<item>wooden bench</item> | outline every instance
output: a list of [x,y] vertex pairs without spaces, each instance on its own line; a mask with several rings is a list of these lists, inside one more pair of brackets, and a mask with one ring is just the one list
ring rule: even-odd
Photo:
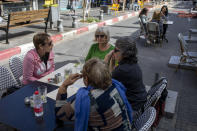
[[0,30],[4,30],[6,33],[6,41],[7,45],[9,43],[8,39],[8,35],[9,29],[12,29],[21,27],[30,25],[35,24],[41,23],[45,23],[45,32],[47,32],[47,26],[49,18],[50,10],[51,9],[39,9],[41,10],[25,11],[17,12],[13,12],[8,15],[8,19],[6,24],[0,25]]

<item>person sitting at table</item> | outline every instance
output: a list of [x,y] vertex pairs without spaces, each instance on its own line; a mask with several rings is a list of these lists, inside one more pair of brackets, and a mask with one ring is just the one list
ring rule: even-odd
[[162,36],[163,30],[163,22],[161,20],[161,13],[158,11],[154,11],[151,22],[157,22],[159,25],[160,33]]
[[109,45],[110,35],[109,30],[105,27],[100,27],[96,30],[95,35],[95,39],[96,43],[95,43],[91,46],[85,59],[85,61],[86,61],[94,57],[101,59],[104,59],[106,54],[107,54],[112,50],[114,49],[114,46],[110,44]]
[[143,8],[139,14],[139,17],[143,25],[146,35],[147,35],[147,29],[146,25],[148,21],[147,15],[148,13],[148,9],[147,8]]
[[[115,45],[115,49],[108,54],[106,56],[104,60],[109,66],[111,72],[112,70],[112,78],[117,80],[121,82],[127,89],[126,93],[127,97],[127,98],[132,106],[132,107],[135,113],[136,112],[143,107],[147,99],[147,93],[145,87],[143,83],[142,72],[140,67],[137,62],[138,62],[137,56],[137,50],[135,42],[128,38],[128,37],[124,37],[116,40]],[[118,66],[115,67],[114,60],[118,61]]]
[[23,66],[23,83],[24,85],[28,84],[45,76],[54,71],[55,66],[54,63],[54,53],[52,52],[53,44],[53,43],[49,34],[45,33],[37,33],[33,38],[33,43],[35,48],[28,51],[24,59]]
[[[164,7],[163,5],[160,12],[161,16],[161,20],[162,19],[166,21],[168,20],[168,8],[165,4]],[[167,40],[165,35],[167,30],[168,26],[167,24],[163,24],[163,31],[162,38],[166,40]]]
[[132,114],[132,110],[131,106],[128,101],[125,94],[126,89],[119,81],[111,79],[111,74],[108,69],[108,67],[105,62],[97,58],[92,58],[86,62],[83,68],[83,80],[86,87],[83,87],[78,90],[75,96],[71,96],[65,100],[67,96],[67,90],[68,86],[73,84],[77,80],[81,78],[81,74],[71,74],[63,83],[59,88],[56,98],[56,116],[57,120],[64,120],[62,121],[75,120],[75,130],[77,131],[82,130],[87,131],[87,129],[96,131],[97,130],[110,130],[129,131],[131,130]]

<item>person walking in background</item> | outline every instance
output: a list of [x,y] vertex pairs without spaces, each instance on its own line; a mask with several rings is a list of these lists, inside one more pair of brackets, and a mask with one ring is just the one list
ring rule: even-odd
[[35,48],[28,51],[24,59],[23,66],[23,83],[24,85],[28,84],[45,76],[54,71],[55,67],[54,62],[54,53],[52,52],[53,44],[53,43],[49,34],[45,33],[37,33],[33,38],[33,43]]
[[[160,13],[161,14],[161,18],[163,21],[167,21],[168,19],[168,8],[165,4],[164,6],[162,6]],[[167,40],[165,34],[166,36],[166,33],[168,26],[167,24],[163,24],[163,28],[162,39],[163,39]]]
[[105,27],[100,27],[96,30],[95,35],[95,42],[97,42],[93,44],[90,48],[86,57],[85,61],[86,61],[94,57],[101,59],[104,59],[106,54],[107,54],[112,50],[114,49],[114,46],[110,44],[109,45],[110,35],[109,30]]
[[[81,130],[85,131],[89,130],[94,131],[102,130],[115,131],[131,131],[132,115],[132,109],[129,103],[125,94],[126,89],[121,83],[111,78],[111,74],[108,69],[108,66],[101,60],[97,58],[89,59],[85,64],[83,68],[82,75],[78,74],[71,74],[63,83],[59,88],[56,98],[56,116],[57,120],[64,121],[75,120],[75,131],[79,131]],[[66,100],[67,94],[67,90],[68,86],[73,84],[77,80],[81,78],[83,75],[83,80],[86,87],[82,87],[77,91],[76,95],[70,97]]]
[[[132,106],[133,110],[136,112],[143,107],[147,99],[147,93],[144,86],[143,81],[141,68],[139,66],[137,62],[138,60],[136,54],[137,56],[137,50],[135,42],[128,38],[129,37],[123,37],[125,38],[120,38],[116,41],[115,45],[115,49],[108,54],[106,56],[104,61],[107,63],[108,63],[110,71],[112,71],[112,78],[117,80],[121,82],[127,89],[126,93],[127,97],[127,98]],[[114,62],[116,61],[114,60],[118,61],[118,66],[115,66]]]

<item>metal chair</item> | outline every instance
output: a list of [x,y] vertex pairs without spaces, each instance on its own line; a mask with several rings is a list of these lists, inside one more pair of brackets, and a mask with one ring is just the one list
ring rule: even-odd
[[161,96],[162,93],[167,86],[167,79],[164,77],[160,78],[157,82],[154,83],[156,84],[153,84],[147,93],[147,100],[145,104],[144,105],[143,109],[140,109],[136,114],[136,118],[138,118],[144,111],[145,110],[149,108],[151,106],[153,106],[154,107]]
[[178,38],[180,46],[181,54],[180,58],[180,62],[178,66],[177,65],[177,70],[181,63],[182,64],[186,64],[184,63],[191,64],[195,64],[193,65],[197,64],[197,52],[189,52],[188,47],[188,43],[185,41],[183,36],[182,33],[179,33],[178,36]]
[[19,85],[20,85],[21,87],[22,83],[20,79],[23,74],[23,63],[24,55],[26,54],[21,54],[23,55],[18,55],[12,56],[9,60],[9,65],[12,73],[14,77],[18,84]]
[[146,25],[147,29],[147,34],[148,34],[147,38],[150,42],[152,44],[157,45],[155,44],[160,44],[161,47],[162,43],[162,39],[159,25],[157,22],[156,22],[147,22],[147,27]]
[[0,88],[0,92],[4,92],[9,88],[14,86],[18,86],[16,82],[7,68],[3,66],[0,66],[0,84],[1,82]]
[[152,125],[156,117],[156,111],[154,107],[149,107],[149,108],[145,110],[141,116],[134,122],[134,128],[138,131],[148,131]]
[[141,35],[142,36],[146,34],[146,32],[144,28],[144,26],[141,20],[141,18],[139,18],[140,30],[140,32],[139,39]]

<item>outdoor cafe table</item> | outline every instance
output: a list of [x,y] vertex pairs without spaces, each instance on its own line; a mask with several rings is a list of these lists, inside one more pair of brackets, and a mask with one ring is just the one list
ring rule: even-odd
[[[31,84],[27,85],[11,94],[0,100],[0,122],[4,124],[8,125],[21,131],[52,131],[57,125],[55,119],[55,100],[48,98],[47,99],[47,103],[43,104],[44,112],[42,119],[36,119],[32,108],[24,103],[24,99],[25,97],[33,95],[34,91],[37,90],[37,86],[43,85],[47,86],[47,92],[50,92],[58,88],[57,86],[36,81]],[[72,126],[68,128],[73,128]]]
[[[65,69],[71,69],[72,71],[72,73],[80,73],[81,68],[78,67],[81,65],[77,65],[77,67],[75,63],[70,63],[60,68],[40,79],[38,81],[49,84],[57,86],[61,86],[64,80],[65,80],[64,73]],[[84,87],[83,79],[82,78],[78,80],[72,85],[67,88],[67,97],[71,96],[71,95],[75,94],[80,87]],[[62,78],[62,82],[56,83],[47,81],[49,80],[47,79],[53,78],[56,76],[54,75],[58,73],[61,73]],[[53,98],[51,99],[55,99],[57,92],[57,90],[54,91],[49,94],[48,93],[48,97]]]
[[171,21],[163,21],[163,24],[170,25],[171,25],[175,22]]

